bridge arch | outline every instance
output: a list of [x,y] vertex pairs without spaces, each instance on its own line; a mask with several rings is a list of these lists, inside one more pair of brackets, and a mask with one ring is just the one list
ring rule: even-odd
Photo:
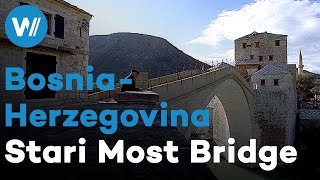
[[[230,137],[235,138],[238,146],[247,144],[252,136],[252,114],[250,109],[250,105],[247,97],[241,86],[237,81],[231,78],[232,79],[227,79],[218,84],[209,87],[207,88],[211,90],[207,92],[202,103],[200,104],[199,109],[209,109],[210,113],[211,120],[209,129],[205,130],[207,138],[212,138],[217,145],[228,145],[227,141]],[[198,128],[191,125],[185,133],[187,139],[190,137],[192,132]]]
[[[253,93],[248,84],[233,66],[225,68],[209,72],[189,78],[169,83],[152,88],[153,91],[159,93],[161,101],[165,101],[169,103],[169,109],[185,109],[190,113],[197,109],[211,109],[211,117],[213,117],[213,124],[212,128],[202,129],[197,128],[191,125],[187,128],[178,128],[188,140],[195,130],[197,131],[205,132],[221,145],[227,145],[226,140],[231,137],[236,139],[236,147],[242,146],[248,144],[250,138],[253,138],[252,126],[253,112],[252,108],[253,100]],[[222,127],[222,132],[215,131],[218,127],[214,126],[215,122]],[[217,107],[213,107],[215,103]]]

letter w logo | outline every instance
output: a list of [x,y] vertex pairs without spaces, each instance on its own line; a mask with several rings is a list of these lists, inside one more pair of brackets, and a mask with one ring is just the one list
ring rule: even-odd
[[28,35],[29,37],[36,36],[39,26],[41,19],[42,18],[34,18],[30,29],[30,22],[28,18],[23,18],[21,25],[19,25],[18,20],[17,18],[12,18],[12,20],[16,33],[18,37],[22,37],[24,35],[25,29],[29,30],[29,34]]

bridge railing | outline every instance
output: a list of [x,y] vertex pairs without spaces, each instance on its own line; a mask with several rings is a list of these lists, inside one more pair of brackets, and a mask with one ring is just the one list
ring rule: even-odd
[[195,92],[204,87],[210,84],[212,84],[226,78],[232,78],[239,82],[243,87],[245,89],[251,94],[253,94],[253,90],[252,89],[244,78],[236,68],[232,66],[228,67],[223,67],[215,69],[211,69],[200,74],[189,77],[183,79],[162,84],[149,88],[149,90],[156,92],[160,94],[162,99],[168,101],[172,100],[176,97],[179,97],[190,92]]
[[206,71],[198,69],[196,70],[188,70],[172,74],[160,77],[154,78],[149,80],[148,85],[149,88],[154,87],[159,85],[164,84],[171,82],[172,82],[183,79],[197,75],[201,74],[205,72]]
[[[196,70],[188,70],[160,77],[148,80],[148,88],[150,88],[164,84],[176,81],[190,77],[204,73],[205,71],[198,69]],[[91,101],[104,101],[108,99],[114,98],[114,95],[119,92],[120,92],[121,88],[121,87],[118,86],[115,90],[109,91],[102,91],[93,93],[88,95],[88,100]]]

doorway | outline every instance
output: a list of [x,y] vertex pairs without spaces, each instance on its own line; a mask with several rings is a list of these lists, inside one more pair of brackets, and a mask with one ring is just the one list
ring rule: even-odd
[[[48,82],[48,76],[51,74],[56,73],[56,66],[57,64],[56,57],[54,56],[47,55],[28,52],[26,58],[26,78],[35,73],[37,73],[41,74],[45,77],[47,82]],[[25,93],[26,100],[31,99],[40,99],[55,98],[56,92],[51,90],[46,86],[41,90],[39,91],[35,91],[31,90],[27,85]],[[36,85],[40,83],[39,80],[35,80],[34,83]]]

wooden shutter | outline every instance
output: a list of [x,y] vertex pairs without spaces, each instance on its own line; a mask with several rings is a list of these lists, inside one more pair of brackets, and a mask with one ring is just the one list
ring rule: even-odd
[[55,37],[58,38],[64,39],[64,17],[60,16],[61,15],[56,15],[55,18]]

